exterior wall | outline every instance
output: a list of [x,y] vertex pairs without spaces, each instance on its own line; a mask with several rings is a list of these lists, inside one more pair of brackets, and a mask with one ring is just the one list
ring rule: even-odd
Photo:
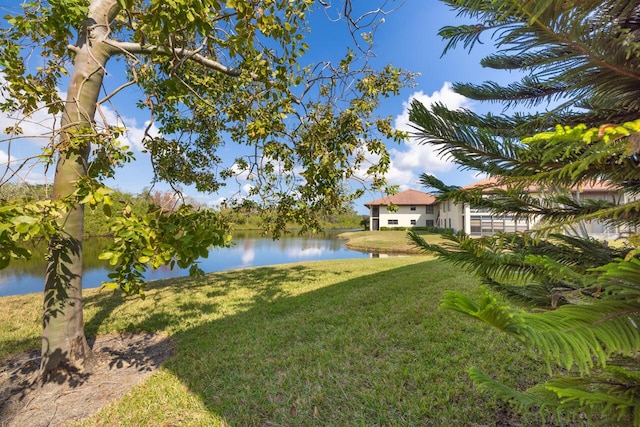
[[[370,206],[370,231],[382,228],[394,228],[423,227],[431,225],[442,228],[450,228],[456,231],[462,230],[470,236],[481,236],[490,235],[500,232],[519,232],[529,230],[535,227],[537,219],[528,220],[524,219],[516,221],[513,216],[495,216],[486,210],[473,208],[468,205],[458,205],[450,201],[446,201],[433,205],[415,205],[415,210],[411,210],[411,206],[398,204],[396,212],[389,212],[386,205]],[[616,238],[634,231],[608,226],[598,221],[594,221],[583,222],[565,230],[566,234],[587,234],[595,238]],[[622,203],[630,202],[631,197],[623,196],[615,191],[593,191],[588,193],[576,193],[575,198],[615,201]],[[377,208],[378,216],[374,215]],[[427,213],[428,207],[432,213]]]
[[500,232],[519,232],[529,230],[535,225],[535,221],[530,221],[527,219],[516,220],[513,216],[508,215],[496,216],[485,210],[481,209],[474,209],[468,207],[466,216],[469,220],[464,229],[465,233],[471,236],[482,236],[491,235]]
[[464,229],[464,205],[458,205],[450,201],[445,201],[439,204],[439,216],[437,226],[441,228],[450,228],[456,231]]
[[[597,220],[591,220],[589,221],[583,221],[571,227],[566,227],[564,233],[570,235],[588,235],[594,238],[601,239],[614,239],[626,234],[631,231],[626,227],[611,226]],[[575,193],[574,198],[579,199],[606,200],[610,202],[627,203],[630,198],[622,195],[618,192],[608,191],[591,191],[587,193]]]
[[[376,206],[370,206],[370,230],[375,230],[375,222],[378,221],[378,229],[383,227],[388,228],[393,228],[424,227],[431,223],[437,227],[436,221],[438,213],[438,207],[430,204],[432,213],[427,213],[428,209],[427,205],[397,206],[397,211],[393,212],[388,211],[387,206],[383,205],[379,207],[378,217],[374,215]],[[414,206],[415,210],[410,209]]]
[[[465,206],[463,215],[464,219],[464,225],[460,228],[454,228],[454,230],[464,230],[466,234],[476,237],[490,235],[500,232],[519,232],[529,230],[535,227],[538,219],[521,219],[516,221],[514,217],[509,215],[499,216],[495,216],[486,210]],[[571,227],[566,227],[563,233],[571,235],[588,235],[595,238],[609,239],[618,237],[623,234],[627,230],[622,230],[617,227],[608,226],[598,221],[595,220],[591,221],[584,221]],[[576,193],[575,198],[614,201],[620,201],[621,196],[616,192],[601,191],[597,192],[590,192],[586,194]]]
[[603,191],[591,191],[587,193],[578,193],[575,195],[576,199],[585,199],[600,200],[604,200],[612,202],[617,201],[621,201],[621,197],[619,193],[610,191],[609,192]]

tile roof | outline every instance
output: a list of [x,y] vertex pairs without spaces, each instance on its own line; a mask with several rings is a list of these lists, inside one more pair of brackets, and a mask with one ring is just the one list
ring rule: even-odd
[[[392,204],[397,206],[418,205],[432,205],[436,203],[436,198],[434,195],[415,190],[406,190],[390,196],[386,196],[363,204],[368,207],[371,206],[388,206]],[[499,184],[499,179],[496,177],[489,177],[463,187],[463,189],[470,189],[480,187],[484,187],[483,191],[489,192],[493,189],[506,189],[506,186]],[[618,189],[603,181],[598,181],[585,184],[579,187],[579,191],[585,193],[591,192],[612,191],[618,191]],[[535,192],[539,189],[536,185],[528,188],[528,192]]]
[[431,205],[436,202],[436,198],[431,194],[422,192],[415,190],[406,190],[401,192],[365,203],[364,206],[373,206],[377,205],[382,206],[395,205],[399,206],[414,205]]
[[462,187],[464,189],[470,189],[478,187],[482,187],[497,188],[503,189],[506,187],[502,185],[496,185],[498,182],[498,178],[494,176],[490,177],[486,178],[467,185]]
[[[480,187],[484,187],[483,190],[489,192],[493,189],[500,189],[505,190],[507,186],[503,184],[499,184],[499,177],[492,176],[462,187],[464,189],[471,189]],[[618,191],[619,189],[604,181],[595,181],[580,185],[577,189],[575,187],[573,190],[577,190],[584,193],[592,192],[613,191]],[[539,187],[534,185],[527,188],[527,192],[535,192],[539,190]]]

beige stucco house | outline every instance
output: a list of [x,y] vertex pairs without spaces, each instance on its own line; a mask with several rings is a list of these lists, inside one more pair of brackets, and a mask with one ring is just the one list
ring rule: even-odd
[[378,230],[382,227],[394,228],[397,227],[416,227],[437,226],[436,222],[439,214],[435,196],[415,190],[406,190],[393,195],[374,200],[364,204],[370,209],[370,230]]
[[[487,210],[475,208],[467,204],[459,204],[449,201],[438,202],[433,195],[415,190],[407,190],[391,196],[384,197],[364,204],[370,211],[370,230],[378,230],[382,227],[418,227],[433,226],[452,229],[456,231],[462,230],[470,236],[480,236],[489,235],[499,232],[510,232],[525,231],[535,227],[537,219],[524,219],[516,220],[513,216],[505,215],[499,216],[493,215]],[[580,187],[573,192],[573,197],[626,203],[628,197],[619,189],[609,186],[605,183],[596,183]],[[594,220],[581,223],[565,231],[572,234],[587,234],[593,237],[610,239],[624,235],[627,231]],[[483,188],[489,198],[492,190],[500,187],[495,178],[488,178],[469,185],[463,188]],[[544,198],[543,192],[531,187],[530,193]],[[397,210],[390,210],[388,206],[395,206]]]

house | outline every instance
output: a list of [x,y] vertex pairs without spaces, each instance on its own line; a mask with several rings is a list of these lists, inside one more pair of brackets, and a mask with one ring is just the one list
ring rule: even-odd
[[[517,219],[513,216],[509,215],[503,215],[499,216],[493,215],[486,209],[474,207],[467,204],[462,205],[453,205],[444,216],[444,222],[452,220],[448,218],[453,217],[456,227],[448,227],[457,230],[464,230],[466,234],[477,237],[494,234],[498,232],[515,232],[526,231],[532,228],[537,221],[528,218],[524,219]],[[490,196],[492,189],[503,189],[507,187],[498,185],[498,180],[494,177],[490,177],[463,187],[464,189],[483,188],[483,192]],[[531,192],[535,192],[535,189],[527,189]],[[454,220],[458,217],[458,221]]]
[[398,227],[417,227],[436,226],[438,215],[438,208],[435,196],[415,190],[406,190],[393,195],[374,200],[364,204],[370,211],[370,230],[378,230],[382,227],[387,227],[391,228]]
[[[455,231],[463,230],[466,234],[477,237],[502,232],[517,232],[529,230],[535,227],[538,221],[534,219],[518,219],[510,215],[495,215],[485,209],[476,208],[467,204],[457,204],[451,201],[437,201],[434,195],[414,190],[407,190],[394,195],[381,198],[364,204],[370,209],[370,230],[378,230],[382,227],[417,227],[432,226],[451,229]],[[573,191],[573,197],[626,203],[629,197],[620,190],[600,181],[592,184],[583,186]],[[629,231],[606,225],[596,220],[584,221],[564,231],[573,234],[587,234],[595,238],[615,239]],[[468,189],[482,187],[489,198],[493,189],[503,188],[494,176],[463,187]],[[544,192],[537,188],[526,189],[530,194],[544,197]],[[396,210],[389,210],[389,206],[396,206]]]

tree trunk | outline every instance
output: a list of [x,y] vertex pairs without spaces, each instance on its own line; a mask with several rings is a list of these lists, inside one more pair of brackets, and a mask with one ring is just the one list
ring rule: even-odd
[[[76,204],[59,219],[63,232],[50,242],[44,293],[41,375],[43,380],[67,378],[84,371],[91,352],[86,340],[83,327],[82,284],[82,249],[84,213],[83,206]],[[80,30],[78,44],[61,124],[61,132],[58,149],[58,160],[54,176],[53,199],[63,199],[72,195],[77,188],[77,183],[87,175],[87,167],[91,147],[93,122],[106,64],[113,52],[104,41],[108,35],[108,25],[118,13],[116,0],[94,0],[91,4],[86,22]]]

